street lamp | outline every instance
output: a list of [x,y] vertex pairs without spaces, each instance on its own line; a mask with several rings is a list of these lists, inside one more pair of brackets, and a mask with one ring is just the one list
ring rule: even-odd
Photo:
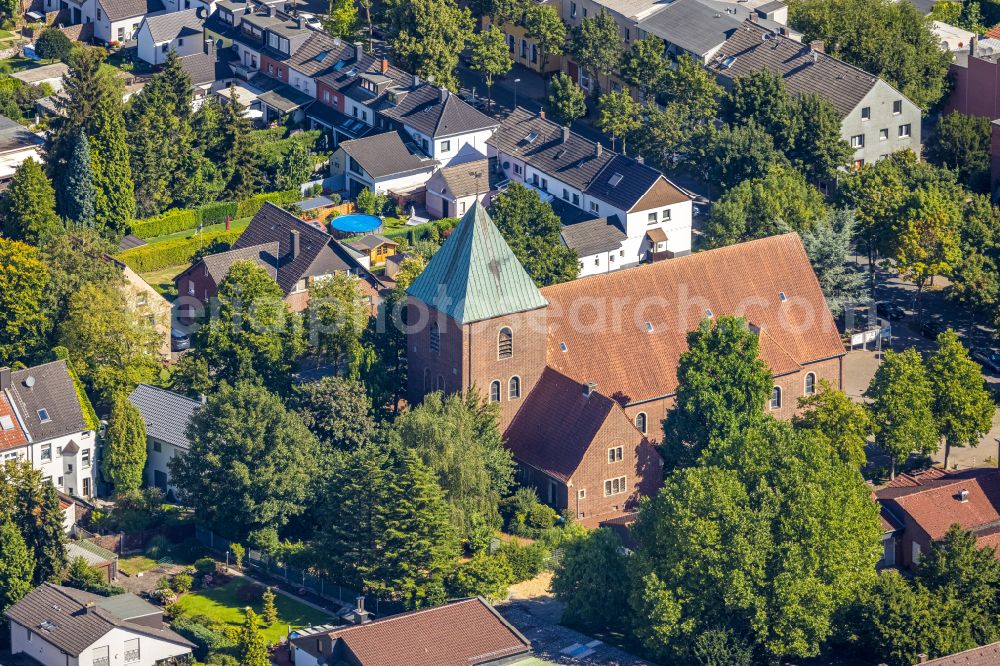
[[517,104],[517,85],[520,81],[519,77],[513,80],[514,87],[513,85],[513,94],[514,102],[513,106],[516,111]]

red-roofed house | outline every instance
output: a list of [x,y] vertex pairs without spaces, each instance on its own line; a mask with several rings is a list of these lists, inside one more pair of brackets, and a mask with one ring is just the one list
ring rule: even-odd
[[321,631],[302,630],[292,634],[290,656],[295,666],[317,666],[335,664],[349,664],[356,666],[497,666],[517,663],[530,656],[531,643],[482,598],[471,598],[432,608],[388,617],[371,622]]
[[909,476],[876,492],[877,499],[893,526],[898,526],[894,533],[895,549],[895,563],[901,567],[913,568],[936,540],[942,539],[953,523],[975,533],[979,547],[1000,547],[1000,471],[993,469],[974,469],[951,473],[940,471],[925,475]]

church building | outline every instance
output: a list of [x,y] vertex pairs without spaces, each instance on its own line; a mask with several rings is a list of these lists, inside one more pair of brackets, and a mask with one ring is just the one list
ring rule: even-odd
[[817,391],[819,379],[841,387],[844,347],[798,234],[785,234],[537,289],[482,205],[475,202],[408,291],[408,400],[415,405],[430,391],[463,392],[474,389],[500,405],[500,426],[519,466],[520,481],[537,489],[541,500],[590,524],[634,510],[640,497],[655,493],[662,481],[662,462],[654,446],[662,436],[662,420],[675,401],[679,357],[687,348],[686,336],[702,319],[728,315],[741,315],[759,336],[761,357],[773,371],[774,389],[766,408],[782,419],[794,415],[798,398]]

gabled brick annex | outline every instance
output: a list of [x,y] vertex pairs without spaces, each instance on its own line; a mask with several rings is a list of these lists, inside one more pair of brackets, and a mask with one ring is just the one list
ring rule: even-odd
[[760,354],[774,375],[775,389],[769,404],[760,406],[785,419],[794,414],[798,398],[815,390],[823,379],[840,388],[844,346],[798,235],[787,234],[537,289],[479,202],[474,203],[441,249],[409,288],[408,399],[415,404],[430,391],[463,392],[474,388],[500,406],[501,427],[520,467],[522,481],[535,486],[543,500],[590,522],[632,510],[640,496],[656,492],[663,472],[654,445],[662,437],[661,422],[675,401],[679,357],[687,349],[686,336],[704,317],[743,315],[760,338]]

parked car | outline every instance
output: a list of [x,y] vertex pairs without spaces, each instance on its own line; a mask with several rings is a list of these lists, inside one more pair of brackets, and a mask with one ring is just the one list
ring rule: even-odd
[[972,353],[973,359],[980,363],[984,369],[996,374],[1000,374],[1000,351],[986,349],[988,350],[978,350]]
[[321,31],[323,28],[322,24],[314,14],[303,12],[299,12],[299,16],[307,27],[314,30]]
[[936,339],[938,335],[945,331],[946,327],[944,323],[940,319],[928,318],[920,327],[920,332],[923,337],[930,339]]
[[903,319],[907,316],[906,310],[898,304],[885,302],[881,302],[877,304],[876,311],[879,316],[892,321],[897,321]]
[[191,345],[190,335],[181,330],[176,328],[172,328],[170,336],[171,338],[171,351],[180,351],[189,349]]

